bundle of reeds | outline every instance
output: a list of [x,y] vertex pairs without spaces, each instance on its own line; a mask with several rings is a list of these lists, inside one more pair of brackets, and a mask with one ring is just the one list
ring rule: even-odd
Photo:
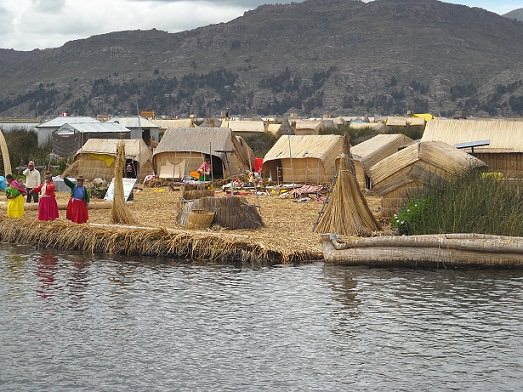
[[248,203],[245,198],[234,196],[229,197],[205,197],[182,204],[181,209],[177,217],[177,222],[182,226],[187,226],[189,218],[189,214],[194,210],[202,210],[214,212],[214,224],[231,230],[238,229],[257,229],[264,225],[261,217],[256,207]]
[[111,222],[132,225],[138,224],[137,222],[130,212],[125,202],[123,187],[123,175],[125,163],[125,143],[121,140],[117,146],[117,152],[115,161],[114,178],[114,193],[113,202],[111,210]]
[[199,189],[191,190],[187,190],[184,185],[183,191],[181,196],[183,200],[193,200],[198,199],[203,197],[214,196],[215,193],[214,189],[207,189],[197,190]]
[[339,158],[338,175],[327,205],[314,231],[318,233],[335,233],[343,235],[362,236],[368,236],[377,231],[381,230],[381,227],[371,212],[365,199],[361,192],[354,174],[352,163],[347,155],[343,155]]
[[12,172],[10,160],[8,147],[4,136],[2,131],[0,129],[0,148],[2,156],[4,168],[4,175],[11,174],[12,174]]

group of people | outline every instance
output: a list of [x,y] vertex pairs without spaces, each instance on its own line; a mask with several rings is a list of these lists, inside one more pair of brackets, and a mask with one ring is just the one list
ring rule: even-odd
[[[38,203],[38,219],[42,221],[50,221],[59,218],[59,212],[55,194],[56,188],[51,173],[47,171],[44,175],[44,180],[42,183],[39,171],[35,169],[35,165],[33,161],[29,161],[27,168],[23,172],[25,179],[25,186],[21,184],[9,173],[6,177],[7,185],[5,192],[7,199],[7,216],[11,218],[21,218],[24,214],[24,205],[25,201]],[[71,195],[66,210],[66,219],[76,223],[85,223],[88,219],[88,204],[90,200],[88,191],[84,185],[84,177],[78,176],[74,182],[64,177],[64,182],[71,190]]]

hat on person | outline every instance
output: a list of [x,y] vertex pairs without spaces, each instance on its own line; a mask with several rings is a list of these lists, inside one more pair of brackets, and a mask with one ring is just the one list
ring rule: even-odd
[[33,166],[34,168],[35,164],[34,161],[29,161],[28,166]]
[[84,177],[80,175],[76,177],[76,180],[79,181],[84,181]]
[[46,179],[51,178],[52,180],[52,175],[50,171],[46,171],[44,174],[44,175]]

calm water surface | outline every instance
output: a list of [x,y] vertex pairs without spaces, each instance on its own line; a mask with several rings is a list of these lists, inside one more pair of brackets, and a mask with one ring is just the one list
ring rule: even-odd
[[434,390],[483,391],[517,391],[523,389],[523,272],[388,270],[328,266],[321,263],[297,267],[255,268],[177,263],[167,260],[103,258],[0,245],[0,390],[5,391],[197,391],[209,390],[252,391],[268,390],[295,391],[425,391]]

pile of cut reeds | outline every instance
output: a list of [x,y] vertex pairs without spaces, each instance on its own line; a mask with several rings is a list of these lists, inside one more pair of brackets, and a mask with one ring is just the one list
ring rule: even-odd
[[339,159],[339,169],[334,188],[329,198],[327,206],[322,215],[314,231],[318,233],[336,233],[341,235],[360,236],[368,236],[377,231],[381,231],[381,227],[370,210],[356,180],[352,163],[347,155],[343,154]]
[[249,204],[245,198],[236,196],[230,196],[226,197],[205,197],[182,204],[181,209],[177,217],[177,223],[183,227],[187,227],[189,215],[194,210],[202,210],[214,212],[214,224],[231,230],[240,229],[256,229],[263,226],[263,220],[256,207],[256,206]]

